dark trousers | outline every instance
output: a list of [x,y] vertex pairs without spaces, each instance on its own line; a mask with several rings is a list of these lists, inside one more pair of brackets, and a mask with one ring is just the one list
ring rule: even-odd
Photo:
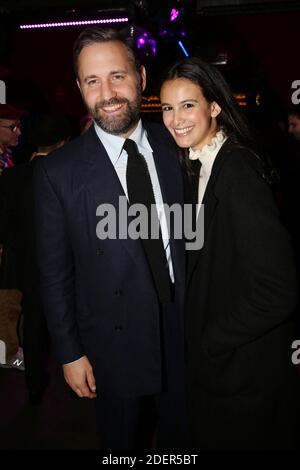
[[96,401],[98,426],[101,432],[101,449],[133,449],[144,450],[153,448],[163,450],[184,450],[187,446],[186,400],[185,393],[183,317],[175,310],[173,303],[162,306],[161,317],[162,361],[163,365],[162,372],[162,392],[155,395],[125,398],[119,397],[104,397],[100,394]]
[[119,398],[101,399],[97,399],[97,411],[98,425],[100,430],[101,442],[100,444],[102,449],[132,450],[145,450],[154,449],[170,451],[179,450],[183,450],[187,448],[187,435],[185,409],[182,396],[177,395],[166,392],[162,394],[123,399]]

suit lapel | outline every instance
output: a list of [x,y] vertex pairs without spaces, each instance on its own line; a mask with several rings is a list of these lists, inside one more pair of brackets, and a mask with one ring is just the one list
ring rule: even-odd
[[[122,239],[118,237],[119,201],[120,196],[126,197],[117,174],[103,145],[96,134],[93,126],[85,135],[84,153],[76,158],[80,166],[79,170],[81,173],[80,177],[90,196],[94,201],[94,205],[95,221],[97,207],[101,204],[110,204],[116,209],[117,225],[117,237],[124,248],[128,253],[135,263],[140,263],[140,256],[143,256],[142,246],[139,240],[133,240],[130,238]],[[126,210],[128,210],[128,204],[126,200]]]
[[153,138],[152,134],[148,132],[147,136],[153,152],[153,156],[163,198],[164,203],[171,205],[176,202],[183,204],[183,195],[182,191],[182,185],[180,188],[173,182],[179,183],[179,178],[181,181],[180,169],[179,165],[174,158],[174,154],[171,148],[162,141]]
[[[84,152],[76,157],[81,180],[93,199],[95,204],[95,217],[97,207],[101,204],[108,203],[115,206],[118,218],[119,196],[126,197],[121,184],[114,168],[105,149],[92,126],[85,134]],[[150,127],[146,126],[148,139],[152,149],[157,173],[164,203],[170,206],[175,203],[183,205],[183,187],[181,171],[179,164],[177,164],[172,147],[166,144],[162,135],[158,132],[153,132]],[[176,277],[183,279],[185,269],[184,260],[184,245],[181,240],[176,240],[170,237],[170,242],[172,261]],[[124,239],[119,239],[119,241],[137,265],[141,261],[141,256],[145,260],[141,240]]]
[[[169,207],[176,203],[183,207],[183,180],[180,166],[178,160],[176,160],[176,149],[169,144],[166,144],[165,139],[169,139],[169,136],[164,134],[164,129],[161,129],[161,132],[156,132],[154,136],[150,128],[146,125],[148,139],[153,152],[153,156],[159,181],[164,204],[167,204]],[[180,279],[183,283],[185,268],[185,261],[184,244],[182,239],[174,239],[173,227],[170,227],[170,243],[171,255],[175,276],[175,281]]]

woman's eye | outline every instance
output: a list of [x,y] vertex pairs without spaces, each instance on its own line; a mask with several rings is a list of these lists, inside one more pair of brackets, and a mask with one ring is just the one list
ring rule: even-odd
[[184,106],[185,109],[194,107],[193,103],[185,103]]

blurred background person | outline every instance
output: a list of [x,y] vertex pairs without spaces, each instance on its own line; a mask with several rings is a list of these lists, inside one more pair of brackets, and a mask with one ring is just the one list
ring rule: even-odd
[[35,242],[34,201],[32,178],[36,161],[50,153],[54,150],[64,145],[71,135],[71,127],[67,118],[61,115],[49,114],[38,118],[32,128],[28,139],[29,143],[35,150],[32,155],[29,163],[16,166],[3,174],[2,179],[11,216],[14,220],[17,261],[18,285],[23,295],[22,300],[23,328],[23,350],[24,354],[26,383],[28,390],[30,403],[35,404],[40,403],[49,381],[47,361],[49,350],[48,333],[39,292],[39,277],[36,263]]
[[23,113],[22,111],[11,106],[7,104],[0,104],[0,175],[5,168],[9,168],[13,166],[13,162],[12,153],[11,147],[16,147],[18,144],[18,140],[21,133],[21,126],[20,119]]
[[[299,150],[300,151],[300,104],[296,105],[295,105],[291,108],[290,109],[288,113],[288,133],[298,142]],[[299,154],[299,159],[300,157],[300,153]]]
[[280,206],[283,221],[291,235],[297,264],[298,274],[298,278],[300,271],[300,215],[299,210],[300,188],[299,182],[300,178],[300,105],[294,105],[287,111],[285,131],[283,134],[284,140],[284,144],[281,149],[278,168],[280,177],[280,184],[279,186],[281,203]]
[[18,327],[21,309],[20,303],[21,297],[21,293],[18,289],[16,251],[14,232],[14,222],[8,209],[8,203],[4,188],[4,172],[8,169],[14,166],[12,154],[12,149],[18,145],[18,140],[21,133],[21,125],[20,120],[23,114],[23,111],[7,104],[0,104],[0,338],[5,344],[6,359],[5,364],[0,364],[1,367],[17,368],[19,370],[24,370],[23,350],[20,346],[20,339],[18,335]]

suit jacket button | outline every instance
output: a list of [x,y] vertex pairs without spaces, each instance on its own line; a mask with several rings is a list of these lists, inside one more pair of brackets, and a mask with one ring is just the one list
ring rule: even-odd
[[121,296],[123,293],[124,292],[120,289],[116,289],[115,291],[115,295],[117,296]]
[[100,248],[96,250],[98,251],[96,252],[98,256],[105,254],[104,253],[103,249]]
[[116,330],[114,331],[122,331],[123,330],[123,326],[121,325],[116,325],[114,329]]

